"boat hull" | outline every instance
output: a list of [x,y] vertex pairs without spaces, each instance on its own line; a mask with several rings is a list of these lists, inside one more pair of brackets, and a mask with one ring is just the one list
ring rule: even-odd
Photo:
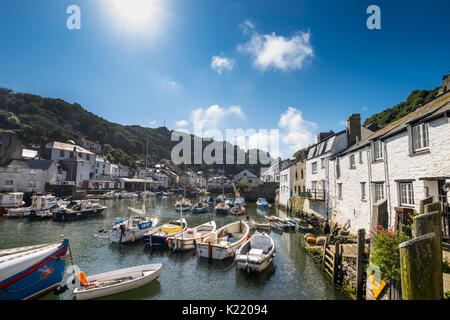
[[239,269],[243,269],[248,271],[249,272],[261,272],[268,268],[271,263],[272,263],[273,259],[273,257],[271,257],[261,263],[248,263],[244,261],[237,261],[238,270]]
[[61,244],[50,252],[43,253],[44,256],[39,256],[39,253],[34,253],[35,257],[34,261],[28,258],[28,261],[17,261],[17,265],[4,266],[0,265],[0,278],[5,273],[11,274],[11,270],[16,270],[14,274],[0,281],[0,300],[26,300],[35,299],[48,293],[58,287],[62,280],[65,268],[65,256],[67,253],[69,243],[67,239],[64,239]]
[[229,210],[231,209],[223,208],[217,208],[215,209],[216,213],[221,214],[229,214]]
[[100,214],[106,209],[104,208],[97,208],[99,209],[94,209],[88,210],[72,213],[70,211],[70,213],[64,210],[58,211],[54,211],[53,214],[52,220],[55,221],[61,222],[66,221],[78,220],[93,216],[95,216]]

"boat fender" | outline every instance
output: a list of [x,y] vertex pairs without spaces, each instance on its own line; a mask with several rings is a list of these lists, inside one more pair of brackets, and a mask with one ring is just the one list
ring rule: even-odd
[[197,244],[195,239],[194,238],[193,243],[195,248],[197,248]]

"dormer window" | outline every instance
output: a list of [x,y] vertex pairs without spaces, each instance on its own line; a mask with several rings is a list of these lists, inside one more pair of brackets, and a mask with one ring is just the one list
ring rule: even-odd
[[429,146],[429,140],[428,125],[427,123],[423,123],[413,127],[412,129],[414,152],[423,150],[428,148]]

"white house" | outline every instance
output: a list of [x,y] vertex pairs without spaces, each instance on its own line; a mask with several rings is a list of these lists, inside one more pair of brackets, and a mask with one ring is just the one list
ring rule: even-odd
[[67,172],[67,181],[74,181],[77,188],[83,188],[83,182],[92,179],[92,165],[90,161],[84,159],[78,156],[63,160],[59,161],[63,167]]
[[261,168],[261,170],[260,179],[265,182],[278,182],[280,181],[279,162],[277,161],[276,163],[269,167],[265,168]]
[[280,175],[279,194],[279,204],[286,206],[289,206],[289,200],[293,195],[294,168],[294,162],[286,162],[281,164],[280,171],[279,170]]
[[29,192],[45,192],[45,183],[53,184],[57,184],[60,180],[65,178],[65,175],[59,172],[57,162],[50,160],[12,160],[4,167],[0,168],[0,191],[4,191],[8,192],[12,191]]
[[73,144],[64,143],[54,141],[56,142],[47,143],[45,147],[46,147],[45,153],[47,158],[51,160],[57,161],[66,160],[70,158],[76,157],[80,157],[81,159],[85,160],[90,163],[93,170],[95,162],[95,154],[92,152],[80,146]]
[[111,164],[107,159],[100,156],[96,155],[95,159],[94,172],[94,178],[97,179],[109,179],[111,176]]
[[406,209],[418,212],[420,201],[430,197],[435,201],[443,202],[443,209],[448,210],[448,192],[444,190],[446,183],[450,183],[450,125],[449,121],[450,109],[450,93],[447,86],[447,91],[438,96],[432,101],[404,117],[375,132],[349,148],[338,154],[332,161],[331,167],[335,169],[332,178],[332,202],[333,210],[332,221],[336,222],[341,225],[348,223],[353,232],[363,227],[367,232],[374,227],[374,223],[380,220],[377,216],[376,208],[384,203],[387,207],[386,227],[396,226],[398,213]]

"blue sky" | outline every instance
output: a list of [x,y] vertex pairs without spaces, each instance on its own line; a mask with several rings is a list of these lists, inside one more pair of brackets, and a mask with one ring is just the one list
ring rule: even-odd
[[[450,6],[449,1],[370,1],[356,0],[326,1],[298,0],[294,1],[174,0],[147,0],[153,4],[144,23],[139,25],[132,24],[111,0],[15,0],[0,3],[0,86],[79,103],[88,110],[112,122],[153,127],[162,126],[165,118],[168,129],[185,128],[191,132],[193,119],[208,125],[226,128],[281,129],[281,154],[288,158],[296,148],[308,145],[319,131],[342,130],[350,113],[361,113],[362,119],[404,100],[413,89],[432,89],[440,85],[442,76],[450,72],[450,49],[448,17]],[[381,30],[369,30],[366,26],[366,8],[374,3],[381,8]],[[81,8],[81,30],[68,30],[66,8],[73,3]]]

